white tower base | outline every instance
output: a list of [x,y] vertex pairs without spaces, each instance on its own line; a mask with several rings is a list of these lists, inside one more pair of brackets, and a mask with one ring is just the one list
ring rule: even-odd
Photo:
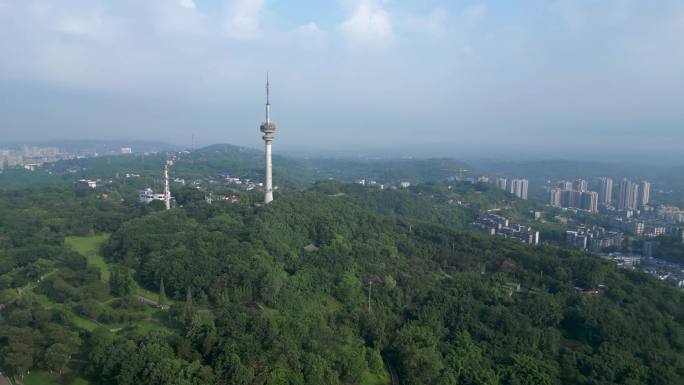
[[265,187],[265,192],[264,203],[266,204],[270,203],[273,199],[272,173],[272,142],[269,140],[265,140],[265,160],[266,164]]

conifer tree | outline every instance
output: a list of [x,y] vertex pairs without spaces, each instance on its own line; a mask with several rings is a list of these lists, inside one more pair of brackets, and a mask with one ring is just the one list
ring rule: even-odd
[[163,278],[161,278],[160,283],[159,296],[158,301],[160,305],[165,305],[167,301],[167,297],[166,296],[164,282]]

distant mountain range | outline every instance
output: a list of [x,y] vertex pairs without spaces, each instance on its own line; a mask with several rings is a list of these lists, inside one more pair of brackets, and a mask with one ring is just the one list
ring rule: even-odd
[[0,143],[0,148],[8,148],[17,149],[23,146],[56,147],[65,152],[71,152],[75,153],[87,151],[101,152],[116,151],[123,147],[131,147],[134,152],[151,152],[180,150],[184,147],[159,141],[121,140],[114,140],[110,141],[104,140],[48,140],[46,141],[22,141],[4,142]]

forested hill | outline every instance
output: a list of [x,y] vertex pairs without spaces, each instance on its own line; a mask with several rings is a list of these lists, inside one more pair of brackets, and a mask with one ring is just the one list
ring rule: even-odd
[[344,181],[351,181],[362,178],[384,181],[384,182],[406,180],[418,183],[436,181],[441,181],[459,176],[461,172],[472,171],[470,166],[449,158],[399,158],[395,159],[389,158],[312,158],[303,160],[313,171],[317,180],[332,178]]
[[[3,308],[0,328],[1,368],[18,376],[45,369],[65,372],[95,384],[389,384],[388,366],[396,371],[402,384],[684,384],[684,307],[681,293],[644,274],[617,270],[613,265],[589,255],[547,247],[533,247],[468,232],[458,227],[459,208],[454,208],[453,225],[447,217],[415,214],[407,200],[420,198],[409,193],[376,191],[368,194],[344,188],[344,193],[328,194],[322,185],[313,190],[279,195],[273,203],[259,209],[248,205],[206,204],[203,200],[189,201],[181,208],[162,211],[95,195],[78,196],[67,190],[0,192],[0,275]],[[64,236],[111,231],[101,248],[105,260],[95,263],[63,245]],[[159,301],[170,305],[170,310],[152,312],[131,295],[158,296]],[[81,223],[84,217],[108,220]]]
[[[191,151],[164,153],[120,155],[65,160],[45,165],[35,171],[29,171],[22,169],[9,169],[0,174],[0,188],[23,188],[35,186],[64,185],[72,184],[79,179],[111,179],[123,183],[127,174],[140,175],[146,182],[161,178],[163,163],[166,159],[172,158],[176,161],[170,169],[171,177],[191,180],[200,179],[220,179],[222,175],[228,175],[256,179],[263,179],[263,152],[254,149],[224,144],[218,144]],[[308,186],[313,180],[313,171],[306,165],[299,161],[280,156],[274,156],[274,175],[282,186],[288,188],[300,188]]]
[[[218,144],[202,148],[181,156],[181,160],[174,172],[186,178],[214,177],[218,175],[228,173],[234,176],[244,176],[254,179],[263,180],[264,152],[260,150],[226,144]],[[273,160],[274,170],[274,176],[280,185],[288,188],[295,187],[301,188],[306,187],[314,180],[314,174],[308,165],[299,160],[274,154]]]
[[[161,179],[163,163],[167,158],[175,159],[170,171],[171,177],[190,181],[221,182],[226,175],[255,180],[263,180],[264,150],[224,144],[217,144],[190,151],[180,151],[163,153],[120,155],[66,160],[46,164],[32,172],[21,168],[9,168],[0,173],[0,189],[12,189],[44,186],[69,185],[80,179],[98,179],[111,180],[120,184],[150,185],[154,179]],[[362,178],[379,179],[380,183],[395,182],[406,180],[414,182],[442,181],[458,174],[463,165],[450,159],[325,159],[277,155],[273,157],[274,175],[278,187],[289,191],[307,189],[313,182],[331,178],[348,182],[355,181]],[[129,179],[126,175],[136,175],[135,179]]]

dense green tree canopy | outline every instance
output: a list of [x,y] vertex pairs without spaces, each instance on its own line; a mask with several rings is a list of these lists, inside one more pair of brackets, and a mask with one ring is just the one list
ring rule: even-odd
[[[396,372],[403,384],[684,384],[684,312],[682,293],[643,274],[618,270],[614,265],[587,254],[545,246],[534,247],[469,232],[463,226],[474,213],[469,209],[443,203],[453,194],[484,196],[501,193],[476,187],[445,189],[441,186],[419,186],[413,192],[360,190],[353,185],[319,184],[308,191],[283,194],[265,208],[247,204],[205,203],[202,197],[189,194],[181,207],[164,212],[91,193],[79,196],[72,189],[48,188],[0,193],[0,329],[0,367],[19,377],[38,367],[58,373],[74,369],[94,384],[389,384],[389,370]],[[64,244],[65,236],[98,234],[111,233],[101,246],[104,267]],[[170,304],[169,311],[149,310],[156,300]],[[154,294],[145,305],[138,296]]]

